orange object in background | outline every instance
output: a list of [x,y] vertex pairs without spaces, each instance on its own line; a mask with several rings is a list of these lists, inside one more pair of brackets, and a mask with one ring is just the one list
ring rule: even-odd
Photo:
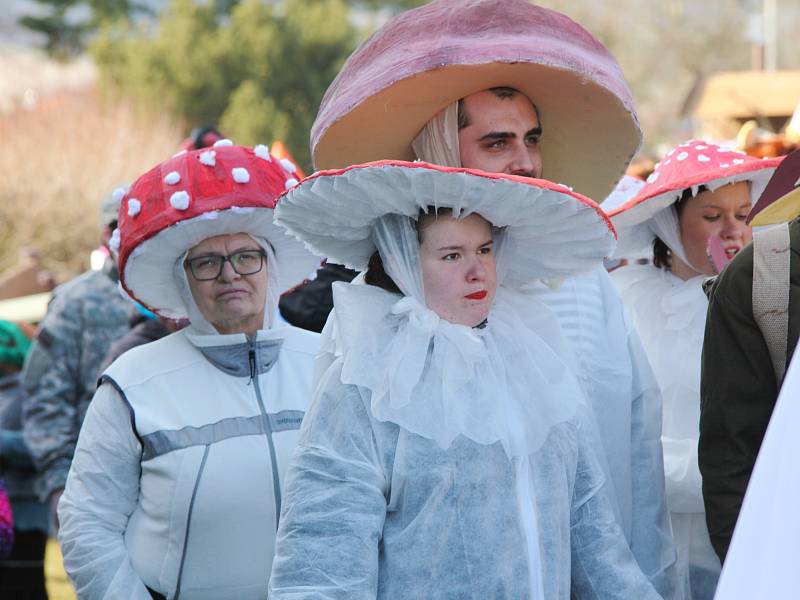
[[270,153],[279,159],[287,159],[296,165],[296,174],[298,175],[298,179],[302,179],[306,177],[305,173],[301,169],[296,161],[286,147],[281,141],[274,141],[270,148]]

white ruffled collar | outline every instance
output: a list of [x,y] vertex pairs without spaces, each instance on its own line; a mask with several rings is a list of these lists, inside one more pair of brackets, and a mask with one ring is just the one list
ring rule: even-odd
[[449,323],[411,297],[400,297],[370,285],[336,283],[333,287],[336,321],[337,353],[342,359],[341,382],[358,386],[367,396],[373,416],[381,421],[394,423],[411,432],[434,441],[446,450],[459,434],[484,446],[500,442],[509,457],[530,455],[541,446],[553,426],[573,418],[584,395],[562,352],[563,342],[555,318],[545,306],[523,292],[500,288],[486,328],[478,329]]

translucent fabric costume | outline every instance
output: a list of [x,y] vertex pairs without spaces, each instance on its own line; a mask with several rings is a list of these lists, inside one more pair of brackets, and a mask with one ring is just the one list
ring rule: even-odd
[[[515,286],[500,287],[485,328],[470,328],[446,322],[424,306],[416,233],[409,218],[394,215],[380,218],[372,234],[388,273],[406,295],[399,296],[369,285],[334,284],[337,357],[324,374],[302,428],[297,454],[288,475],[269,598],[529,598],[533,599],[602,598],[660,598],[636,565],[605,492],[603,472],[598,462],[581,389],[569,365],[569,354],[551,311]],[[498,281],[508,280],[504,236],[497,232]]]
[[719,561],[711,545],[706,524],[698,459],[700,404],[700,377],[701,355],[708,303],[701,287],[704,277],[700,276],[684,281],[669,272],[650,265],[631,265],[615,270],[612,276],[632,317],[657,378],[663,397],[663,445],[667,500],[678,559],[677,567],[678,585],[675,598],[689,600],[713,599],[720,570]]

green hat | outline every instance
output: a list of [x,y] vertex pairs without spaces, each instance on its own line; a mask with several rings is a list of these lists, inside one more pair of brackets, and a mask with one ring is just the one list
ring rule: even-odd
[[0,320],[0,364],[21,367],[23,364],[31,343],[20,327],[14,323],[7,321]]

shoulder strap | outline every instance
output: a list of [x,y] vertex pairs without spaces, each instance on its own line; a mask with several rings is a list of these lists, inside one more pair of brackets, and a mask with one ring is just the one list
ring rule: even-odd
[[754,232],[752,305],[754,318],[760,329],[768,347],[778,387],[782,384],[787,355],[790,279],[790,240],[788,224],[783,224],[764,230]]

